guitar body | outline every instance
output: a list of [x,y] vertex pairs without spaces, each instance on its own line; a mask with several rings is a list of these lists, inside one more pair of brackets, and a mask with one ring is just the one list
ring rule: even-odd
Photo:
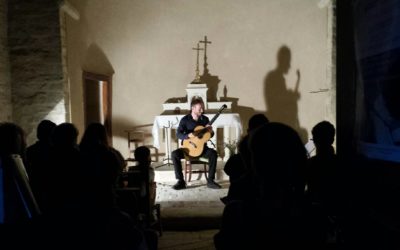
[[186,139],[183,142],[183,148],[186,154],[192,157],[196,157],[200,156],[203,152],[205,143],[211,138],[211,133],[209,130],[202,126],[196,126],[193,133],[196,135],[195,137]]
[[[195,127],[193,134],[196,136],[192,138],[185,139],[182,144],[182,148],[185,152],[188,155],[192,157],[199,157],[203,152],[205,143],[210,139],[212,135],[211,132],[211,127],[205,127],[200,125]],[[212,125],[214,121],[218,118],[221,113],[228,106],[225,104],[220,107],[217,113],[208,124],[208,125]]]

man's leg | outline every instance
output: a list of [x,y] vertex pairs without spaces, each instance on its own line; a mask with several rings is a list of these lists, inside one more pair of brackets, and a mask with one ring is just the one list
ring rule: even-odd
[[182,168],[181,159],[184,158],[184,154],[183,150],[178,148],[171,153],[171,157],[174,165],[175,176],[178,181],[173,187],[175,189],[182,189],[186,187],[182,171]]
[[209,171],[208,178],[208,182],[207,186],[211,188],[221,188],[221,186],[214,182],[216,170],[217,162],[217,152],[214,150],[207,147],[204,150],[202,157],[208,158]]

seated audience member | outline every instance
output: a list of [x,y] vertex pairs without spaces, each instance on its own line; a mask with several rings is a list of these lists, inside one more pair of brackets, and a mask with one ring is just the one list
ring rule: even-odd
[[90,123],[86,129],[80,143],[79,148],[83,158],[83,162],[85,173],[85,181],[88,191],[92,193],[93,202],[105,205],[106,207],[110,205],[115,206],[114,188],[117,180],[117,178],[122,171],[123,163],[118,157],[118,151],[109,146],[107,134],[104,125],[97,123]]
[[78,131],[74,125],[69,123],[64,123],[55,127],[53,135],[54,148],[51,158],[54,168],[53,172],[55,176],[52,188],[54,197],[52,209],[42,221],[42,234],[37,237],[40,241],[41,249],[75,248],[102,249],[149,249],[142,231],[138,230],[132,218],[117,208],[114,202],[113,187],[119,166],[114,154],[108,150],[105,140],[106,136],[103,125],[99,124],[89,125],[83,136],[79,148],[77,144]]
[[248,148],[248,142],[249,134],[250,133],[259,127],[269,122],[268,118],[263,114],[256,114],[249,119],[247,132],[249,133],[239,142],[238,151],[240,151],[236,154],[231,156],[226,163],[224,169],[225,173],[229,176],[230,181],[230,185],[227,196],[220,199],[225,203],[225,204],[232,200],[239,199],[243,199],[248,197],[248,190],[251,185],[252,181],[249,177],[248,171],[250,154]]
[[[145,203],[143,209],[148,209],[152,210],[155,204],[156,193],[156,189],[155,174],[154,168],[151,167],[151,156],[149,148],[144,146],[140,146],[135,150],[134,155],[135,158],[138,163],[138,165],[130,168],[131,171],[137,169],[140,173],[139,175],[135,174],[140,178],[130,178],[129,175],[136,175],[128,172],[128,186],[140,186],[140,195],[142,203]],[[131,183],[135,181],[140,183]]]
[[0,124],[0,186],[1,184],[0,193],[0,204],[1,202],[0,210],[0,223],[14,224],[15,223],[26,222],[30,217],[29,211],[25,210],[26,199],[31,199],[33,197],[26,197],[21,192],[26,188],[30,189],[26,171],[25,168],[16,170],[12,155],[18,155],[20,159],[24,159],[26,145],[25,140],[25,132],[17,125],[9,122],[5,122]]
[[45,188],[48,199],[47,203],[51,213],[59,213],[59,210],[67,209],[71,206],[77,206],[81,201],[87,199],[83,193],[85,180],[84,180],[81,155],[77,144],[78,132],[77,128],[71,123],[62,123],[54,128],[52,135],[53,148],[52,148],[49,159],[49,164],[51,167],[51,174],[44,184],[49,185]]
[[51,153],[52,147],[51,136],[56,124],[48,120],[44,120],[39,123],[37,130],[37,139],[36,143],[28,147],[26,155],[27,157],[27,169],[31,184],[33,193],[34,193],[40,206],[43,211],[46,211],[48,207],[46,193],[46,188],[49,186],[47,182],[52,176],[52,172],[51,167],[49,163],[49,158]]
[[227,204],[224,209],[221,228],[214,238],[216,249],[265,249],[270,248],[289,249],[295,246],[306,246],[308,240],[303,218],[302,206],[304,195],[304,177],[307,155],[298,133],[288,126],[280,123],[272,122],[263,125],[250,134],[249,145],[251,164],[249,168],[249,172],[254,183],[253,190],[249,191],[255,194],[254,198],[242,200],[236,200]]
[[313,127],[312,132],[313,139],[316,149],[316,155],[312,157],[308,160],[307,175],[307,192],[312,202],[318,203],[327,207],[331,207],[335,202],[331,200],[337,193],[338,163],[333,146],[332,145],[334,141],[335,129],[333,125],[327,121],[322,121]]
[[320,214],[319,222],[324,229],[319,232],[324,235],[325,238],[330,235],[337,235],[334,237],[340,237],[337,233],[331,230],[337,230],[343,217],[345,204],[345,194],[344,190],[346,185],[343,177],[345,174],[340,168],[340,164],[332,145],[334,141],[335,133],[335,128],[329,121],[322,121],[315,125],[312,130],[313,139],[316,149],[316,155],[312,157],[308,160],[306,180],[307,184],[307,196],[310,202],[310,209],[312,209],[314,214]]
[[34,221],[40,217],[40,210],[32,193],[29,182],[27,173],[24,166],[23,161],[25,154],[25,134],[21,127],[13,123],[7,122],[0,122],[0,248],[9,249],[7,248],[18,249],[27,249],[32,246],[35,238],[32,234],[34,231],[32,226]]

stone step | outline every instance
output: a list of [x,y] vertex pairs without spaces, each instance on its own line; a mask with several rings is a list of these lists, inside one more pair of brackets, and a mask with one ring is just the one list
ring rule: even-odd
[[[175,177],[174,167],[172,163],[168,165],[169,164],[164,164],[161,162],[157,162],[152,164],[155,169],[155,181],[158,182],[173,182],[176,180]],[[217,161],[217,166],[215,180],[218,181],[224,181],[229,180],[229,177],[223,170],[225,163],[224,161]],[[193,174],[192,172],[192,181],[199,180],[205,180],[205,178],[203,173],[198,173],[194,172]],[[192,164],[192,169],[202,169],[203,167],[202,165],[198,164]]]

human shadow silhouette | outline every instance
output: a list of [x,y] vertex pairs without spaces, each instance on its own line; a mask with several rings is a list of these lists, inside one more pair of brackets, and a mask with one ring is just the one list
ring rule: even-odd
[[[228,89],[226,85],[224,85],[223,92],[223,96],[220,97],[220,101],[228,101],[232,102],[232,104],[231,108],[232,112],[237,113],[240,115],[242,121],[248,121],[252,116],[256,114],[265,113],[265,112],[261,110],[257,110],[252,107],[247,106],[239,105],[239,99],[238,97],[228,96]],[[242,122],[243,127],[243,131],[245,131],[248,129],[248,125],[246,122]]]
[[267,111],[266,114],[270,120],[284,123],[292,127],[297,131],[304,142],[307,140],[307,131],[303,128],[301,128],[298,117],[298,102],[301,96],[299,91],[300,79],[300,69],[296,70],[297,78],[294,89],[288,88],[285,77],[288,73],[291,65],[291,50],[286,45],[282,45],[277,52],[277,64],[276,68],[268,72],[264,80],[263,92]]

